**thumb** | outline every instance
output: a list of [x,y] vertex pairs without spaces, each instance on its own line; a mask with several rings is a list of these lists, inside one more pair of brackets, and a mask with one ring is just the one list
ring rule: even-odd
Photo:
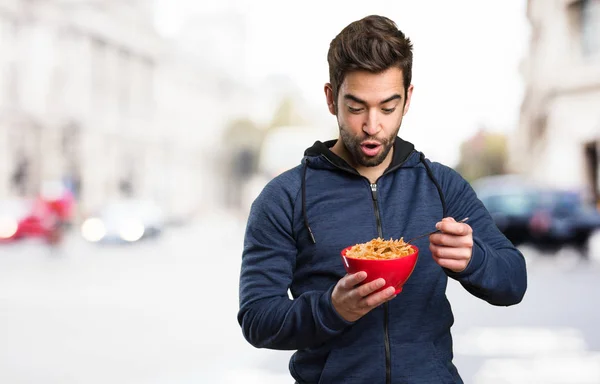
[[442,223],[447,222],[456,222],[454,218],[450,217],[444,217],[441,221],[437,223],[435,227],[436,227],[437,230],[441,230],[442,226]]

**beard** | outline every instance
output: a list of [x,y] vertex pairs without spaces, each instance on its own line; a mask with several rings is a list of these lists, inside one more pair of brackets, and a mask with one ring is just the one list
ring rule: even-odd
[[[399,127],[392,135],[383,139],[366,135],[360,135],[356,136],[352,134],[342,126],[340,125],[339,129],[340,131],[340,137],[343,143],[354,162],[360,166],[369,167],[374,167],[380,165],[387,157],[394,145],[396,137],[399,131]],[[361,148],[361,143],[368,140],[376,142],[381,145],[381,151],[375,156],[369,156],[365,155]]]

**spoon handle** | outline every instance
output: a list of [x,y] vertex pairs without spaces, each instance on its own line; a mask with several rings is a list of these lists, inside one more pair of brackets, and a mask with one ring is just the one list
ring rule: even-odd
[[[423,237],[428,236],[435,233],[441,232],[441,230],[436,230],[434,231],[420,235],[411,239],[405,242],[407,243],[407,244],[412,242],[413,241]],[[469,218],[467,217],[466,217],[461,220],[457,222],[462,223],[463,223],[467,222]]]

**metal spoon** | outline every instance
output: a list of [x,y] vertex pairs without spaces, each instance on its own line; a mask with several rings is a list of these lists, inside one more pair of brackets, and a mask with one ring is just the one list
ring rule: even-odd
[[[420,235],[411,239],[405,242],[408,244],[415,240],[423,237],[428,236],[435,233],[441,232],[441,230],[436,230],[434,231]],[[465,223],[470,218],[466,217],[459,221],[457,222],[461,223]]]

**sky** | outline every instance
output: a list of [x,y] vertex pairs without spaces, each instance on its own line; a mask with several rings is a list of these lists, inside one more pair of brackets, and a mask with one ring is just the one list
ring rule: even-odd
[[272,0],[199,2],[188,0],[155,0],[157,8],[157,25],[162,34],[175,36],[190,15],[208,15],[235,11],[245,22],[245,35],[241,47],[242,55],[240,74],[250,82],[274,75],[287,76],[297,84],[304,97],[311,103],[325,107],[323,85],[328,81],[327,52],[330,41],[346,25],[369,14],[380,14],[390,17],[412,41],[414,46],[413,80],[414,90],[411,108],[404,120],[399,136],[412,142],[431,159],[453,166],[458,161],[459,145],[482,127],[510,134],[517,126],[523,91],[519,70],[519,64],[528,47],[529,29],[525,13],[526,0],[465,0],[327,1],[307,0],[295,3]]

